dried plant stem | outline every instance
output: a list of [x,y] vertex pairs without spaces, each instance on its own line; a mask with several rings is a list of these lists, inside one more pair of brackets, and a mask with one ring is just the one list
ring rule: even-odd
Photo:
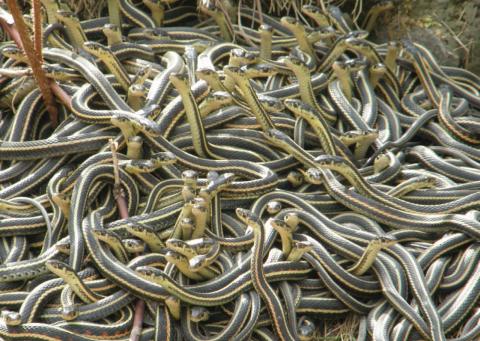
[[129,341],[138,341],[141,335],[144,316],[145,307],[145,303],[144,301],[139,299],[136,303],[135,308],[135,313],[134,320],[130,336]]
[[[110,145],[112,154],[112,158],[114,170],[114,194],[121,219],[125,219],[129,218],[127,205],[124,193],[122,189],[120,180],[118,164],[117,152],[118,144],[112,140],[110,140]],[[137,300],[135,307],[135,313],[134,320],[129,340],[132,341],[138,341],[141,335],[144,316],[145,306],[145,302],[142,300]]]
[[33,25],[34,29],[34,50],[37,57],[43,65],[42,44],[43,46],[42,35],[42,24],[41,7],[40,0],[32,0]]
[[[29,36],[27,27],[24,21],[16,0],[6,0],[9,10],[13,17],[20,39],[22,47],[29,61],[30,66],[32,69],[34,77],[38,85],[47,109],[49,113],[52,126],[56,127],[58,123],[58,112],[50,86],[51,81],[46,76],[42,68],[42,60],[37,57],[37,53],[34,48],[34,44]],[[34,19],[34,23],[42,25],[39,18]],[[41,18],[39,11],[34,11],[34,15],[35,15]],[[34,4],[40,1],[38,0],[34,0]],[[41,50],[37,52],[41,55]]]
[[112,156],[113,167],[114,173],[114,196],[116,200],[118,209],[119,209],[119,214],[121,219],[127,219],[129,215],[128,214],[128,209],[125,197],[125,195],[121,186],[118,163],[117,152],[118,144],[111,139],[109,140]]

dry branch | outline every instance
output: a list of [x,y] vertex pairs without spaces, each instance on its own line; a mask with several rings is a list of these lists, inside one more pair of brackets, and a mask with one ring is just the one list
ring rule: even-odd
[[[11,25],[11,29],[17,31],[20,38],[21,44],[18,48],[22,48],[27,57],[35,79],[38,85],[46,106],[47,110],[49,113],[52,126],[56,128],[58,121],[58,112],[51,89],[51,80],[47,78],[42,68],[42,59],[38,57],[39,53],[41,56],[41,47],[40,51],[35,51],[33,43],[29,35],[28,30],[16,0],[6,0],[9,9],[14,21],[14,25]],[[39,17],[41,18],[39,11],[40,10],[34,11],[34,15],[38,17],[34,20],[35,27],[36,26],[41,23]],[[36,1],[39,8],[39,0],[33,0],[34,8]],[[39,40],[41,46],[41,37]],[[12,30],[8,30],[10,34]],[[14,36],[11,37],[15,40]]]

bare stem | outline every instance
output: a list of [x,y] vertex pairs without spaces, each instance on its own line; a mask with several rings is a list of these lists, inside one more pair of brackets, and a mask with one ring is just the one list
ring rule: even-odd
[[[52,126],[56,128],[58,121],[58,113],[54,98],[50,86],[50,81],[46,76],[42,68],[42,59],[37,56],[37,51],[35,51],[33,43],[28,33],[27,27],[23,19],[22,14],[17,4],[16,0],[5,0],[13,17],[16,28],[22,44],[18,46],[23,49],[29,61],[30,66],[32,69],[34,77],[38,85],[47,109],[49,113]],[[35,25],[41,24],[40,18],[33,21]],[[39,10],[34,11],[34,15],[40,15]],[[38,52],[41,56],[41,40],[40,43],[40,50]],[[18,44],[14,34],[12,37]],[[36,2],[40,0],[34,0],[34,7]],[[13,26],[10,27],[14,30]],[[9,30],[7,31],[11,32],[13,31]],[[41,34],[41,29],[39,33]]]
[[[120,218],[124,219],[128,218],[128,212],[127,205],[124,193],[121,187],[118,164],[117,152],[118,144],[112,140],[109,140],[112,154],[112,159],[114,170],[114,194],[117,204],[119,211]],[[137,300],[135,307],[135,313],[134,320],[129,340],[132,341],[138,341],[140,337],[144,318],[145,304],[144,300]]]
[[41,64],[43,64],[42,45],[43,45],[42,36],[42,22],[41,7],[40,0],[32,0],[32,4],[34,35],[34,49],[35,53]]

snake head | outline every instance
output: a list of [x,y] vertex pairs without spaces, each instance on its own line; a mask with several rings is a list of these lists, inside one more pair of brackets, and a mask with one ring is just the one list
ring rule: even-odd
[[144,85],[142,84],[134,84],[129,87],[129,93],[137,97],[145,97],[146,95],[146,89]]
[[387,47],[389,48],[398,49],[402,47],[402,46],[401,42],[400,42],[396,40],[392,40],[388,42],[387,43]]
[[322,182],[322,174],[320,169],[314,168],[309,168],[305,173],[305,178],[307,182],[314,184],[321,184]]
[[247,51],[245,49],[241,48],[235,48],[230,51],[230,57],[237,58],[245,58]]
[[118,26],[118,25],[110,23],[108,23],[104,25],[102,29],[103,30],[113,31],[117,31],[119,27]]
[[265,32],[273,32],[273,27],[270,25],[266,24],[262,24],[261,26],[260,24],[259,30]]
[[322,39],[327,39],[332,38],[336,36],[336,32],[333,27],[329,26],[325,26],[327,27],[316,28],[311,31],[307,36],[309,42],[314,43],[318,42]]
[[289,172],[287,176],[287,180],[292,186],[297,187],[298,187],[303,183],[304,179],[303,175],[299,172],[295,170],[293,170]]
[[131,121],[131,117],[128,115],[124,113],[117,113],[113,115],[112,114],[111,120],[112,124],[116,126],[117,126],[120,124],[130,123]]
[[290,137],[288,135],[277,129],[270,129],[266,132],[264,132],[264,136],[265,136],[267,140],[271,141],[273,143],[277,143],[283,141],[289,141],[290,139]]
[[219,10],[218,9],[216,5],[216,1],[204,0],[202,0],[199,2],[199,6],[200,10],[215,11]]
[[106,46],[100,43],[93,41],[86,41],[85,43],[84,41],[83,47],[89,52],[98,52],[109,51],[110,49]]
[[174,86],[178,89],[178,88],[183,89],[189,89],[189,83],[190,81],[187,73],[172,73],[169,75],[169,79]]
[[228,65],[224,66],[223,70],[225,74],[232,77],[237,78],[242,75],[242,73],[241,68],[236,66],[235,66]]
[[373,168],[374,166],[374,172],[377,173],[385,169],[390,165],[391,161],[391,156],[392,155],[387,152],[383,152],[379,154],[374,158]]
[[350,71],[351,72],[356,72],[361,70],[368,66],[369,64],[368,60],[364,58],[354,58],[352,59],[348,59],[347,61],[343,62],[344,67]]
[[345,42],[346,46],[354,50],[359,51],[366,51],[366,50],[371,48],[371,46],[367,41],[363,39],[359,39],[354,37],[346,37]]
[[48,75],[55,75],[59,70],[57,66],[58,65],[48,64],[42,64],[41,67],[44,72]]
[[424,182],[424,186],[425,186],[429,188],[434,188],[437,184],[437,180],[435,177],[427,175],[423,176],[425,177],[421,176],[422,180],[418,180]]
[[300,222],[300,220],[298,214],[295,212],[288,212],[284,217],[283,219],[286,224],[290,227],[293,232],[295,232],[297,229]]
[[229,184],[233,182],[236,176],[235,173],[231,172],[225,172],[227,173],[222,173],[222,174],[213,179],[213,181],[218,183],[221,184]]
[[288,109],[292,111],[295,109],[304,108],[306,104],[306,103],[299,99],[289,98],[288,98],[284,100],[284,104]]
[[208,175],[214,175],[209,178],[207,174],[208,181],[209,179],[207,186],[203,187],[199,192],[199,196],[205,200],[211,200],[214,195],[220,191],[224,189],[233,182],[236,176],[235,174],[230,172],[224,173],[220,175],[216,174],[210,174],[210,171]]
[[206,205],[200,203],[198,204],[194,204],[192,208],[192,213],[195,217],[199,216],[203,216],[207,214],[208,210],[208,209],[206,206]]
[[182,172],[181,176],[183,181],[189,184],[198,180],[198,172],[197,172],[193,170],[186,170]]
[[198,39],[193,42],[192,43],[191,48],[197,53],[201,53],[207,49],[208,48],[214,46],[214,43],[211,41],[202,39]]
[[2,318],[7,326],[17,326],[21,324],[22,320],[21,316],[18,312],[6,310],[2,310],[1,315]]
[[67,264],[58,260],[53,259],[49,259],[51,260],[46,261],[45,265],[48,270],[57,275],[61,274],[65,274],[71,271],[73,271],[71,267]]
[[144,225],[139,223],[134,222],[130,222],[126,224],[126,228],[127,232],[132,233],[140,233],[146,230],[147,228],[148,227]]
[[291,233],[292,231],[289,225],[283,220],[274,218],[270,218],[268,221],[268,222],[277,232],[281,233],[285,232],[286,233]]
[[[192,218],[188,217],[185,217],[181,219],[180,224],[182,226],[188,227],[192,229],[196,228],[195,227],[194,224],[194,220]],[[188,244],[183,244],[182,248],[183,247],[188,247]]]
[[5,46],[1,51],[4,56],[8,58],[16,59],[16,57],[21,57],[23,56],[23,52],[16,46]]
[[309,241],[300,241],[294,240],[293,243],[294,248],[295,248],[301,251],[304,253],[311,251],[313,248],[313,244]]
[[259,218],[252,212],[249,210],[242,208],[236,208],[235,212],[236,212],[237,217],[244,223],[249,226],[252,222],[254,224],[259,222]]
[[78,17],[76,16],[74,12],[66,10],[57,10],[57,11],[55,14],[56,18],[60,20],[64,18],[72,19],[73,20],[77,20],[78,22]]
[[367,38],[369,34],[369,32],[364,30],[355,30],[347,33],[343,36],[346,39],[353,38],[362,40]]
[[176,155],[170,152],[159,152],[152,155],[151,159],[153,162],[157,167],[161,166],[170,165],[176,163],[177,159]]
[[161,112],[161,107],[157,104],[150,104],[135,112],[132,116],[133,120],[131,120],[137,124],[145,123],[146,125],[151,124],[154,122],[150,119],[157,117]]
[[384,248],[385,247],[389,247],[395,245],[398,241],[394,236],[386,235],[382,235],[384,236],[379,236],[378,239]]
[[246,66],[241,67],[254,73],[256,73],[256,77],[267,77],[272,75],[276,73],[276,67],[273,65],[265,63],[261,63],[252,65]]
[[272,112],[278,112],[283,111],[285,107],[281,100],[277,98],[268,96],[266,95],[260,95],[259,94],[258,99],[262,106],[264,106],[267,111]]
[[258,56],[256,53],[249,51],[245,51],[241,58],[241,61],[246,64],[251,64],[255,62],[257,60]]
[[207,78],[207,77],[211,76],[216,75],[216,70],[207,68],[200,68],[202,69],[197,69],[195,73],[196,73],[197,77],[198,77],[201,79]]
[[327,37],[332,37],[336,36],[337,33],[334,27],[330,26],[326,26],[324,27],[316,28],[315,31],[318,31],[322,36]]
[[356,138],[364,132],[360,130],[353,130],[355,131],[350,131],[343,133],[341,137],[348,140],[354,139]]
[[79,311],[77,306],[75,305],[69,305],[67,306],[63,306],[62,309],[62,318],[67,321],[71,321],[75,319],[79,316]]
[[139,70],[136,72],[135,76],[136,80],[137,78],[146,76],[150,74],[152,70],[152,66],[150,64],[143,67]]
[[289,16],[285,16],[280,19],[280,23],[285,26],[297,25],[298,23],[298,21],[294,18]]
[[209,311],[207,308],[198,306],[197,306],[190,308],[190,317],[192,321],[196,323],[209,320],[210,314],[209,316]]
[[62,240],[61,240],[54,244],[57,251],[58,251],[64,254],[68,255],[70,254],[71,246],[70,241]]
[[209,249],[219,243],[215,240],[207,237],[200,237],[202,238],[198,238],[192,239],[185,243],[190,246],[199,250],[197,251],[202,254],[208,252]]
[[194,271],[198,270],[201,268],[205,258],[205,255],[197,255],[189,260],[189,266],[193,272]]
[[314,111],[313,110],[313,108],[301,100],[299,99],[288,98],[283,101],[286,108],[293,112],[296,112],[301,109],[302,110],[310,112]]
[[219,176],[219,173],[215,171],[208,171],[206,177],[208,181],[208,182],[212,182],[216,180]]
[[131,238],[127,238],[122,240],[122,243],[125,248],[126,251],[130,254],[137,254],[141,253],[145,251],[145,242],[141,240]]
[[278,201],[272,200],[267,203],[267,205],[266,209],[268,213],[272,215],[276,214],[281,211],[282,207],[282,204]]
[[329,169],[338,169],[338,167],[343,166],[347,164],[347,160],[339,156],[327,155],[321,155],[315,158],[316,163],[319,167],[323,167]]
[[116,238],[120,239],[120,237],[115,233],[114,232],[103,229],[92,229],[92,232],[94,236],[102,240],[103,239],[107,239]]
[[376,63],[371,66],[370,69],[371,72],[382,73],[382,74],[387,72],[387,67],[382,63]]
[[140,276],[144,278],[149,279],[161,280],[166,278],[166,274],[165,274],[160,270],[150,266],[140,266],[135,269],[135,273],[136,271]]
[[214,92],[209,94],[207,98],[213,100],[218,101],[222,103],[228,103],[233,100],[233,98],[231,94],[225,91],[216,91]]
[[129,173],[134,174],[147,173],[152,171],[153,165],[151,161],[149,160],[130,160],[125,163],[125,170]]
[[169,250],[165,255],[165,259],[166,257],[167,261],[172,263],[179,262],[183,262],[187,260],[187,258],[183,255],[175,251],[171,250]]
[[293,71],[299,68],[307,69],[307,66],[305,62],[300,58],[296,56],[290,55],[288,57],[283,59],[284,63]]
[[177,250],[182,250],[188,246],[185,241],[179,239],[173,238],[169,238],[171,239],[166,240],[166,246],[168,249]]

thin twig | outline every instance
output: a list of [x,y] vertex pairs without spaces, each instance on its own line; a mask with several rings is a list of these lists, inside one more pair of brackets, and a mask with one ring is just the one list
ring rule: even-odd
[[253,47],[256,47],[257,45],[249,39],[247,34],[245,32],[242,24],[241,15],[241,0],[240,0],[238,5],[237,14],[237,22],[239,30],[238,34],[243,37],[246,43]]
[[117,187],[121,186],[119,173],[117,153],[118,144],[111,139],[110,138],[109,142],[111,149],[112,157],[112,161],[114,169],[114,186]]
[[[117,153],[118,144],[111,139],[109,140],[112,155],[112,159],[114,175],[114,194],[121,219],[126,219],[129,217],[127,205],[125,195],[121,186]],[[135,307],[135,313],[134,320],[129,340],[132,341],[138,341],[141,335],[144,317],[145,306],[145,302],[142,300],[137,300]]]
[[71,96],[66,93],[60,86],[59,84],[53,81],[50,82],[50,87],[52,91],[55,95],[58,100],[71,112],[72,111],[71,100]]
[[449,25],[435,14],[434,15],[439,22],[445,27],[452,36],[453,38],[459,45],[464,51],[465,55],[465,61],[463,62],[466,62],[470,53],[470,49],[466,46],[458,36]]
[[41,7],[40,0],[32,0],[33,27],[34,37],[34,49],[35,53],[41,64],[43,64],[42,45],[43,45],[42,36],[42,22]]
[[130,336],[129,341],[138,341],[140,337],[142,331],[142,327],[143,323],[145,307],[145,301],[138,299],[135,305],[135,313],[134,320]]
[[118,162],[117,153],[118,144],[110,139],[110,144],[112,156],[112,160],[114,173],[114,196],[116,200],[119,211],[120,219],[124,219],[128,218],[128,208],[125,197],[125,194],[121,185]]

